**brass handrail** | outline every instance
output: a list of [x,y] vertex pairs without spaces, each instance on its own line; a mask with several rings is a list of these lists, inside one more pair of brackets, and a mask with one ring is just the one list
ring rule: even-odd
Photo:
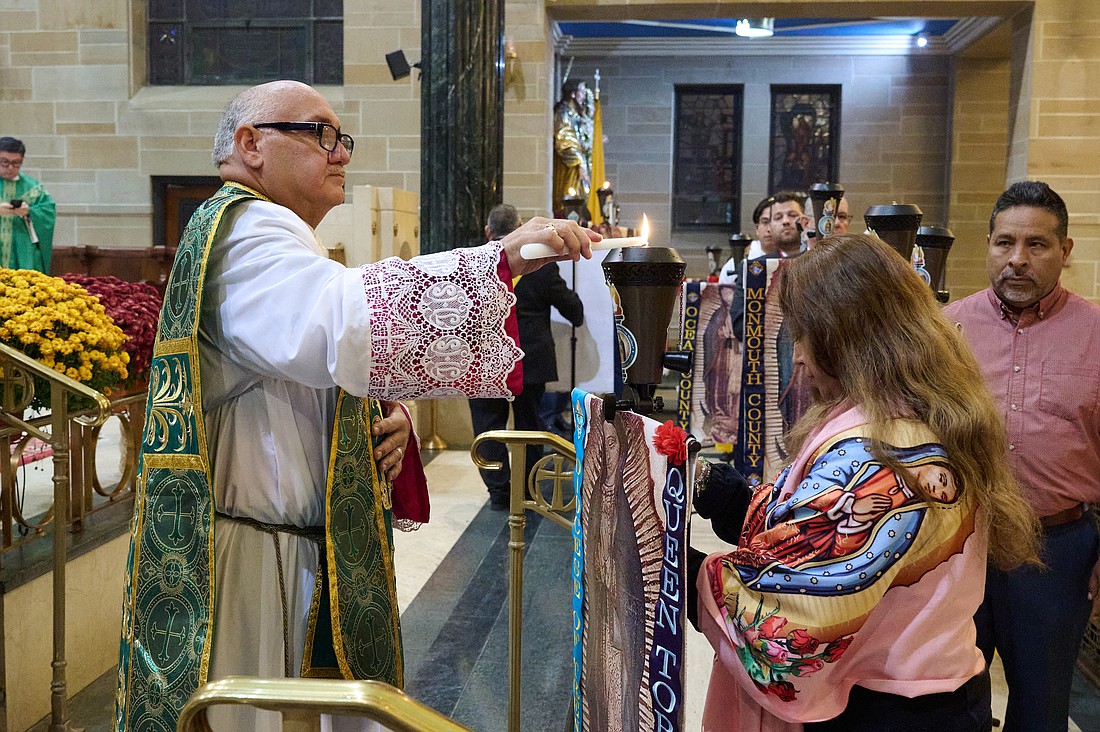
[[[530,481],[526,481],[522,470],[512,472],[510,503],[510,513],[518,512],[522,516],[524,510],[532,510],[568,529],[572,524],[572,519],[564,518],[562,514],[575,510],[575,500],[562,504],[548,503],[534,490],[540,478],[573,477],[571,472],[562,474],[555,471],[539,472],[538,466],[544,464],[545,458],[533,467]],[[572,443],[553,433],[541,431],[493,430],[479,434],[474,440],[471,447],[471,458],[478,469],[497,470],[503,467],[502,463],[485,459],[479,452],[480,444],[489,441],[498,441],[510,446],[524,447],[520,462],[516,463],[514,454],[510,459],[512,464],[526,465],[525,448],[529,445],[549,446],[558,454],[575,461],[575,450]],[[560,497],[556,486],[555,497]],[[522,530],[519,537],[522,542]]]
[[[575,461],[576,453],[572,443],[553,433],[538,431],[494,430],[482,433],[475,438],[471,447],[471,457],[477,468],[493,470],[503,468],[502,463],[485,459],[479,453],[480,445],[488,441],[498,441],[510,446],[511,474],[509,517],[509,687],[508,732],[519,732],[520,726],[523,581],[526,511],[532,510],[568,529],[572,527],[572,519],[565,516],[576,511],[577,497],[572,490],[568,503],[562,499],[561,483],[564,478],[569,478],[571,484],[573,472],[564,472],[560,461],[562,457]],[[533,467],[529,477],[524,469],[517,467],[526,465],[526,449],[527,445],[542,445],[551,447],[556,454],[543,457]],[[554,493],[550,502],[546,501],[540,490],[540,481],[548,478],[554,481]],[[555,459],[554,470],[545,470],[542,466]]]
[[[62,387],[65,391],[87,398],[95,403],[94,413],[90,416],[83,411],[73,419],[87,426],[100,426],[111,416],[111,404],[107,396],[39,362],[20,351],[0,343],[0,361],[13,361],[23,369]],[[14,396],[5,387],[3,397],[3,408],[0,412],[0,420],[22,430],[30,433],[47,443],[51,437],[11,413],[15,409]],[[30,396],[33,397],[33,386],[30,386]],[[4,381],[8,382],[8,377],[4,377]],[[30,402],[29,398],[21,401]]]
[[[88,427],[102,425],[111,415],[111,405],[106,396],[36,361],[20,351],[0,343],[0,362],[3,366],[3,374],[0,378],[0,423],[28,433],[50,444],[53,451],[54,514],[58,519],[53,522],[53,647],[50,732],[62,732],[68,729],[68,704],[65,669],[65,572],[67,553],[65,533],[67,522],[59,518],[69,516],[69,423],[68,396],[74,394],[90,399],[96,405],[89,414],[83,413],[72,418]],[[34,379],[31,373],[47,381],[51,384],[51,430],[47,433],[23,419],[22,415],[34,397]],[[17,384],[22,392],[17,401],[15,393]],[[3,520],[10,522],[10,517],[4,515]],[[9,443],[4,439],[5,452]]]
[[356,715],[379,722],[393,732],[470,732],[468,728],[428,707],[392,686],[380,681],[356,681],[317,679],[234,677],[230,676],[204,685],[195,692],[184,706],[178,721],[177,732],[213,732],[206,714],[210,707],[223,704],[249,705],[261,709],[283,713],[284,729],[307,730],[319,729],[319,716],[323,714]]

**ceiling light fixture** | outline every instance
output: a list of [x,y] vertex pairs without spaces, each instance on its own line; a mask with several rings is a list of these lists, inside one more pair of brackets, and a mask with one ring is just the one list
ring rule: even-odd
[[735,34],[742,37],[751,38],[758,38],[769,37],[774,34],[774,18],[750,18],[738,20],[735,26]]

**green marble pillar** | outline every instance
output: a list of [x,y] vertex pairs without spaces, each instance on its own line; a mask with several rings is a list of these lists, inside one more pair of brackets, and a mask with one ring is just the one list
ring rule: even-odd
[[503,155],[503,46],[504,0],[423,0],[422,19],[421,249],[425,252],[437,252],[484,242],[484,222],[490,207],[502,201]]

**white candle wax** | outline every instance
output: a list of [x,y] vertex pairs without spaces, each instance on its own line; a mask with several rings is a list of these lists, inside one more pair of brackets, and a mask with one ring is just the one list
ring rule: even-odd
[[[608,250],[626,247],[648,246],[648,240],[640,236],[633,237],[605,238],[598,242],[593,242],[590,248],[594,251]],[[545,244],[534,243],[524,245],[520,250],[520,256],[524,259],[531,260],[557,256],[561,253]]]

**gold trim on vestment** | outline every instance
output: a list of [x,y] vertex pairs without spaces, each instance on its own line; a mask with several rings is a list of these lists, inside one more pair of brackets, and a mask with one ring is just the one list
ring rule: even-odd
[[337,640],[340,627],[339,604],[336,600],[338,584],[335,557],[335,549],[331,540],[332,532],[332,513],[329,509],[335,476],[335,466],[338,450],[340,422],[340,403],[345,395],[341,392],[337,398],[334,411],[335,416],[330,441],[331,446],[327,471],[325,498],[325,550],[327,558],[326,567],[329,583],[330,612],[332,627],[333,644],[340,674],[346,679],[354,679],[344,652],[343,644]]
[[[216,605],[215,520],[217,507],[207,447],[204,416],[203,411],[201,365],[198,353],[198,335],[200,327],[204,286],[210,253],[225,212],[230,206],[220,207],[203,247],[203,254],[199,270],[192,335],[187,341],[187,353],[191,361],[192,376],[194,381],[192,399],[195,416],[196,435],[199,452],[198,458],[206,470],[210,494],[208,567],[209,573],[208,607],[209,611],[208,624],[199,671],[199,687],[207,682],[215,628]],[[238,186],[255,195],[261,195],[243,186]]]
[[[376,400],[356,399],[359,406],[358,421],[363,434],[370,444],[365,453],[371,483],[370,487],[373,497],[374,529],[377,533],[386,590],[389,598],[391,615],[389,625],[392,632],[393,648],[396,655],[394,686],[403,687],[403,657],[399,627],[399,615],[396,593],[396,583],[393,564],[393,548],[387,526],[378,465],[375,457],[370,418],[372,404],[377,404]],[[341,391],[336,402],[332,437],[325,496],[326,512],[325,520],[328,587],[332,628],[333,646],[341,674],[347,679],[356,678],[347,657],[340,611],[339,579],[336,566],[335,547],[332,538],[332,513],[330,509],[336,476],[335,472],[336,460],[339,449],[339,438],[341,406],[344,398],[355,398]]]
[[[400,636],[399,613],[396,592],[396,581],[393,560],[393,545],[386,525],[384,512],[391,502],[383,498],[383,493],[389,494],[391,489],[383,484],[379,477],[379,470],[372,446],[369,455],[371,466],[372,487],[378,508],[375,512],[376,529],[380,538],[382,560],[390,599],[391,617],[390,627],[395,630],[393,636],[394,646],[397,656],[395,667],[396,681],[395,686],[400,689],[404,689],[403,666],[403,649]],[[367,421],[367,434],[371,431],[369,411],[365,416]]]
[[[340,668],[327,666],[315,667],[311,665],[314,644],[321,601],[323,594],[325,573],[318,567],[312,594],[306,629],[303,655],[300,672],[301,678],[318,678],[343,679]],[[321,559],[320,553],[318,559],[320,565]],[[335,644],[335,631],[333,635]]]

